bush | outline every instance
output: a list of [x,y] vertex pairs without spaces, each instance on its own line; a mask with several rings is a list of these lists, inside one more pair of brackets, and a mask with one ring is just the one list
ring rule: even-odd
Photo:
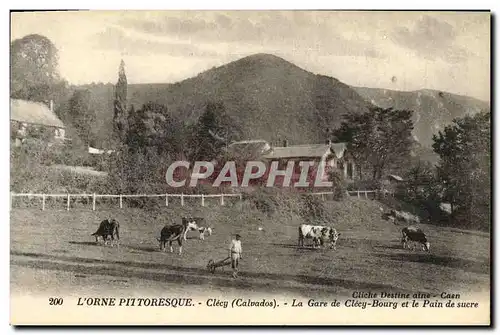
[[300,201],[301,200],[298,214],[306,221],[312,220],[316,221],[318,220],[322,220],[326,219],[326,212],[325,208],[324,203],[319,197],[314,195],[305,194],[300,197]]
[[270,216],[277,212],[279,206],[276,191],[270,188],[266,188],[262,187],[251,193],[245,193],[243,197],[244,200],[250,202],[252,207]]

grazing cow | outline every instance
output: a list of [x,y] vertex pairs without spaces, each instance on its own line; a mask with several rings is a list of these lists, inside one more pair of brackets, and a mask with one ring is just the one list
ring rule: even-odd
[[200,234],[199,238],[200,240],[204,240],[205,238],[205,233],[208,233],[209,236],[211,236],[213,232],[213,228],[209,227],[199,227],[198,230]]
[[183,224],[176,224],[174,225],[168,225],[164,226],[160,233],[160,238],[156,240],[158,240],[160,244],[160,251],[164,251],[167,241],[169,244],[171,254],[173,251],[173,241],[177,240],[179,247],[179,255],[183,254],[182,253],[182,242],[183,238],[182,238],[186,228]]
[[336,243],[340,235],[335,228],[331,227],[323,226],[316,226],[304,224],[299,226],[299,231],[298,246],[304,246],[304,238],[311,238],[313,242],[313,248],[319,247],[323,245],[325,240],[330,240],[330,248],[336,249]]
[[419,243],[421,244],[424,251],[429,251],[430,249],[430,244],[427,239],[425,234],[420,228],[413,226],[409,226],[404,228],[403,228],[401,232],[402,234],[402,245],[405,250],[408,246],[408,242],[414,242]]
[[182,223],[185,227],[185,231],[183,237],[184,240],[187,240],[187,233],[190,231],[199,231],[199,224],[203,222],[205,218],[197,217],[182,217]]
[[119,228],[120,226],[117,220],[113,219],[106,219],[102,221],[101,221],[100,225],[95,233],[91,234],[91,236],[95,236],[96,242],[97,244],[99,236],[102,237],[105,245],[107,244],[108,236],[112,237],[111,238],[111,245],[112,243],[113,245],[115,234],[117,239],[117,243],[119,243]]

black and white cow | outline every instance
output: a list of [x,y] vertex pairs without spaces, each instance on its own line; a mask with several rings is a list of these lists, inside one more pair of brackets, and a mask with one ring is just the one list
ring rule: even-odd
[[179,255],[183,254],[182,253],[182,242],[184,234],[186,227],[182,224],[177,224],[173,225],[167,225],[163,227],[160,233],[160,238],[157,238],[160,244],[160,251],[165,251],[165,248],[167,241],[169,244],[171,254],[173,251],[173,247],[172,245],[174,241],[177,241],[179,246]]
[[209,237],[210,236],[211,236],[213,232],[213,228],[211,227],[199,226],[198,229],[199,234],[200,232],[199,238],[200,240],[204,240],[205,238],[205,233],[207,233]]
[[108,236],[112,237],[111,238],[111,244],[113,244],[115,235],[116,235],[117,240],[117,244],[119,244],[119,228],[120,226],[117,220],[113,219],[106,219],[102,221],[101,221],[100,225],[95,233],[91,234],[91,236],[95,236],[96,242],[97,244],[99,236],[100,237],[102,237],[105,245],[107,244]]
[[312,239],[314,248],[322,246],[326,240],[330,240],[330,248],[336,249],[336,245],[338,238],[341,234],[337,232],[335,228],[331,227],[316,225],[311,225],[303,224],[299,226],[299,231],[298,246],[300,247],[304,246],[304,239],[308,238]]
[[409,242],[415,242],[421,244],[424,251],[430,251],[430,243],[429,243],[425,234],[420,228],[413,226],[409,226],[404,228],[403,228],[401,232],[402,234],[402,246],[405,250],[409,245]]
[[[205,221],[204,218],[198,217],[182,217],[182,223],[185,227],[185,231],[183,237],[184,240],[187,240],[187,235],[189,231],[196,231],[200,232],[200,227],[203,223]],[[202,238],[200,237],[200,239],[204,239]]]

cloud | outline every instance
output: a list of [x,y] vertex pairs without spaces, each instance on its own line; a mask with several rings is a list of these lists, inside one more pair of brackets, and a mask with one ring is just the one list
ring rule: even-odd
[[176,57],[177,56],[214,57],[220,55],[212,50],[204,49],[189,43],[175,43],[157,40],[149,38],[141,38],[128,35],[122,30],[114,27],[108,27],[102,32],[96,33],[91,39],[93,46],[99,49],[117,51],[130,55],[139,55],[162,54]]
[[421,56],[427,59],[433,60],[440,58],[450,63],[458,63],[466,60],[470,54],[467,50],[454,44],[457,36],[455,29],[452,25],[448,23],[429,16],[422,16],[416,23],[412,29],[405,27],[397,27],[391,36],[393,41],[397,44],[416,51]]
[[375,48],[373,44],[368,41],[344,38],[340,33],[336,31],[332,21],[314,13],[304,12],[196,12],[177,16],[171,13],[153,17],[131,18],[122,19],[119,23],[124,30],[128,29],[145,34],[208,43],[231,43],[235,48],[249,46],[259,46],[265,49],[288,49],[303,50],[307,52],[314,51],[323,56],[359,56],[371,58],[385,58],[384,54]]

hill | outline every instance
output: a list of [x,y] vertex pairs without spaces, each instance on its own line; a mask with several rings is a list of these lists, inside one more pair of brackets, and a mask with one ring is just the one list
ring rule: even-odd
[[[326,128],[338,126],[344,113],[366,111],[369,104],[349,86],[334,78],[314,74],[304,70],[276,56],[265,54],[256,54],[204,72],[195,77],[173,84],[132,84],[128,86],[128,101],[137,108],[146,102],[151,101],[167,105],[170,113],[188,123],[193,123],[200,116],[208,100],[219,100],[224,102],[228,114],[240,124],[246,139],[262,139],[275,142],[286,138],[290,144],[325,142]],[[106,140],[106,129],[111,129],[113,102],[113,85],[89,85],[82,87],[91,90],[97,109],[100,140]]]
[[359,87],[354,87],[357,93],[373,104],[385,108],[406,109],[415,111],[413,120],[415,125],[413,134],[424,147],[430,147],[432,144],[432,135],[443,129],[445,125],[450,124],[454,118],[465,116],[467,114],[474,114],[483,111],[490,111],[490,107],[488,103],[471,97],[457,95],[445,92],[425,89],[416,91],[399,91],[382,89]]
[[[365,112],[370,105],[414,110],[415,136],[428,156],[436,156],[431,152],[432,136],[455,118],[489,109],[489,103],[472,98],[433,90],[422,90],[409,92],[360,87],[351,87],[334,78],[309,72],[279,57],[268,54],[255,54],[219,67],[215,67],[196,76],[173,84],[160,83],[144,84],[128,84],[128,101],[137,108],[149,101],[167,105],[170,113],[186,123],[194,123],[203,111],[207,102],[218,100],[224,102],[228,113],[242,127],[244,139],[263,139],[275,143],[286,138],[290,144],[309,143],[322,143],[326,138],[326,129],[338,126],[343,114]],[[76,87],[90,89],[97,112],[96,132],[100,146],[106,146],[112,125],[114,87],[111,83]]]

